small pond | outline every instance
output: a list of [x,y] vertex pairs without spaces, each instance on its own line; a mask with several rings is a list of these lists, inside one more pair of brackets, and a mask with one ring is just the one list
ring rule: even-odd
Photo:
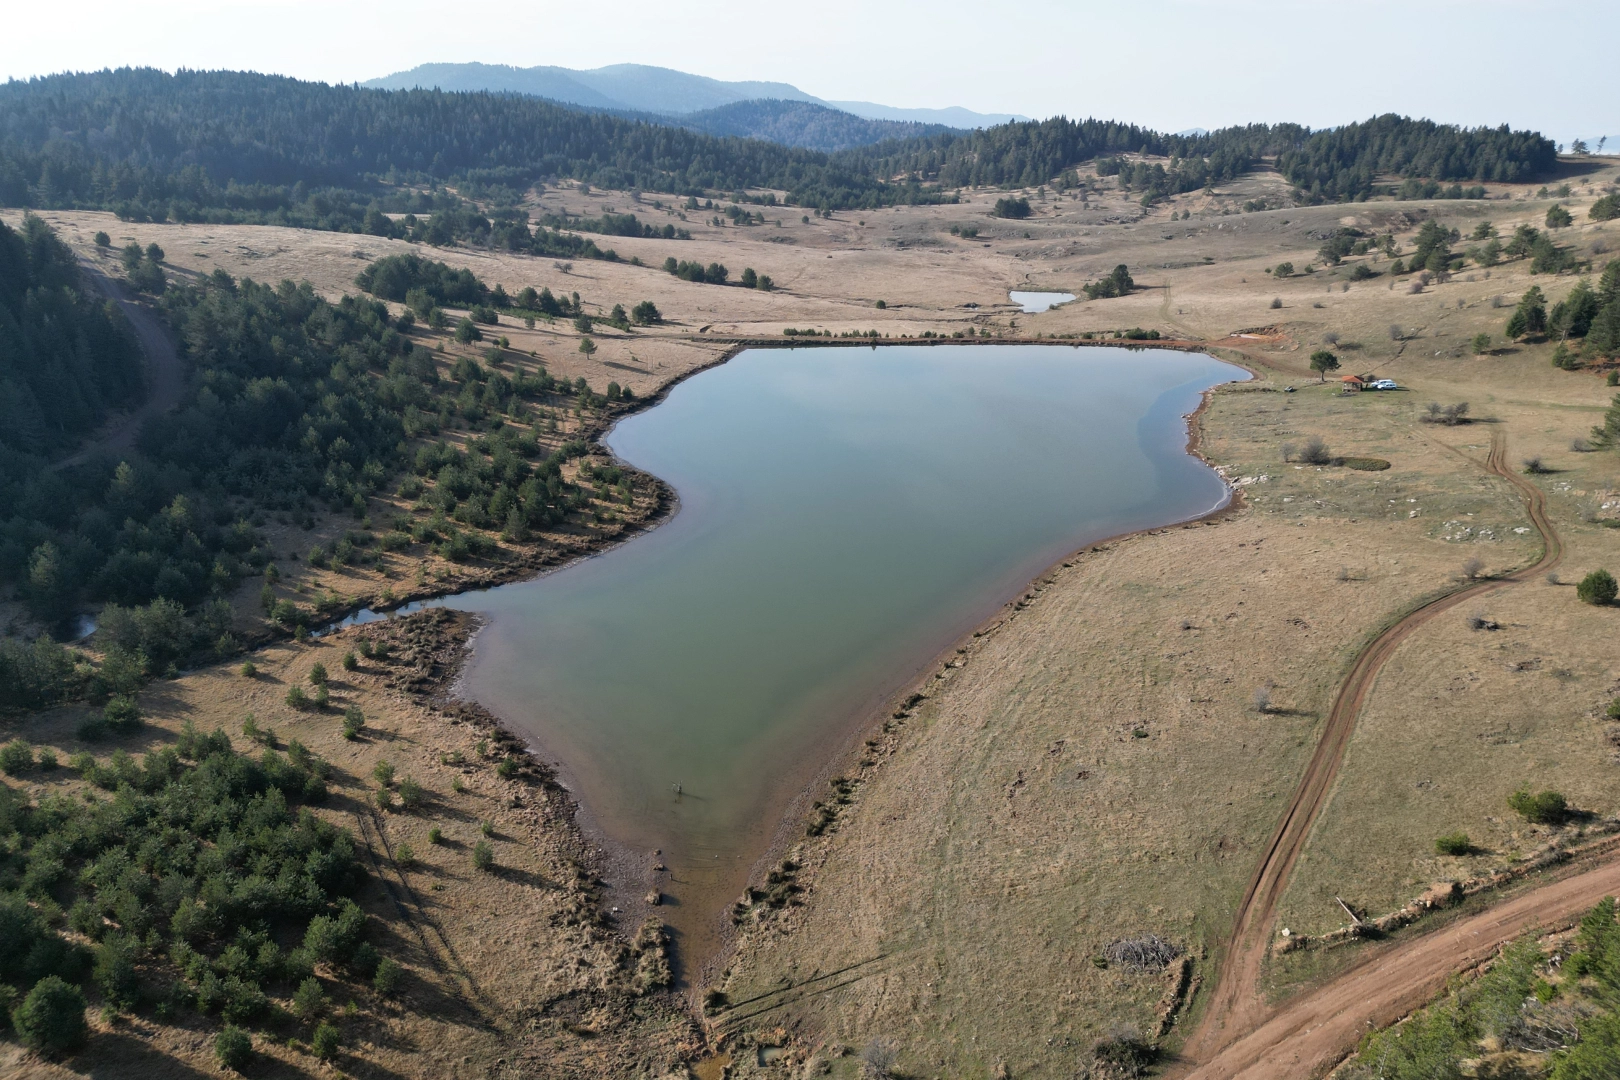
[[1063,292],[1031,291],[1014,291],[1009,292],[1010,299],[1015,303],[1021,304],[1022,313],[1042,313],[1053,307],[1070,302],[1077,298],[1074,294]]
[[1230,494],[1220,476],[1186,452],[1186,420],[1206,388],[1247,374],[1204,355],[1166,350],[1022,345],[754,349],[680,384],[657,406],[621,421],[606,441],[621,458],[670,482],[681,502],[672,521],[611,551],[537,579],[445,601],[487,615],[463,688],[560,763],[591,827],[651,868],[655,848],[670,871],[657,882],[674,903],[665,913],[691,955],[709,947],[721,909],[737,895],[793,799],[887,700],[1052,562],[1090,541],[1199,516],[1222,505]]

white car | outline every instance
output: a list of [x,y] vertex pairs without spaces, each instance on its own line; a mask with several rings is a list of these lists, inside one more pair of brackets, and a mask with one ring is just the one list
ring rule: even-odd
[[1396,390],[1400,388],[1394,380],[1388,379],[1379,379],[1369,383],[1369,389],[1378,390]]

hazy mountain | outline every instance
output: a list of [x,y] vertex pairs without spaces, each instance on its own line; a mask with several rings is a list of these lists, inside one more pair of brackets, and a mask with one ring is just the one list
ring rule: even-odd
[[812,103],[870,120],[938,124],[967,130],[1027,118],[1010,114],[982,114],[958,107],[939,109],[901,109],[868,102],[827,102],[785,83],[748,81],[728,82],[654,66],[622,64],[584,71],[551,66],[525,68],[477,63],[427,64],[366,82],[361,85],[378,89],[435,88],[446,90],[484,90],[525,94],[582,106],[681,116],[746,101],[763,99]]
[[828,105],[867,119],[932,124],[961,129],[975,129],[1031,119],[1019,114],[981,114],[958,106],[939,109],[915,108],[900,108],[859,101],[828,101]]

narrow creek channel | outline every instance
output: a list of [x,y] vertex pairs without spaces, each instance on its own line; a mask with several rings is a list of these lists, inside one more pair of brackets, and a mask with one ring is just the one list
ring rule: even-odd
[[1071,550],[1107,536],[1193,518],[1223,505],[1230,492],[1217,474],[1187,452],[1186,420],[1206,388],[1248,375],[1209,356],[1164,350],[1023,345],[750,350],[675,387],[663,403],[619,423],[606,440],[617,456],[671,483],[681,503],[670,522],[611,551],[538,579],[444,601],[489,617],[465,674],[464,689],[560,764],[591,831],[645,869],[645,879],[612,883],[623,892],[662,891],[682,966],[689,970],[716,946],[725,906],[740,893],[790,803],[888,699],[1038,573]]

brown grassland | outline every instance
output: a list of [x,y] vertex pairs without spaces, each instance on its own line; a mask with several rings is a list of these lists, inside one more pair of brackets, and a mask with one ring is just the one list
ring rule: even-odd
[[[906,1077],[1080,1076],[1099,1037],[1126,1027],[1178,1046],[1201,1016],[1238,904],[1358,649],[1417,602],[1456,587],[1471,559],[1489,576],[1536,562],[1541,548],[1517,491],[1483,465],[1494,433],[1506,439],[1510,463],[1538,456],[1551,471],[1535,476],[1566,549],[1559,580],[1508,585],[1417,630],[1380,673],[1282,903],[1278,928],[1318,936],[1359,917],[1393,911],[1437,881],[1471,878],[1616,819],[1620,737],[1601,709],[1620,689],[1613,645],[1620,608],[1579,605],[1569,584],[1597,566],[1620,570],[1620,462],[1613,451],[1575,452],[1614,394],[1597,371],[1552,368],[1552,345],[1503,342],[1505,317],[1531,283],[1558,301],[1577,278],[1531,276],[1523,261],[1467,271],[1415,294],[1376,256],[1276,281],[1269,266],[1313,263],[1323,234],[1350,224],[1406,242],[1430,216],[1464,231],[1488,218],[1504,235],[1562,201],[1578,221],[1557,238],[1600,266],[1620,241],[1620,222],[1590,224],[1584,209],[1620,177],[1610,158],[1565,163],[1575,193],[1559,201],[1493,184],[1489,202],[1388,202],[1237,212],[1244,200],[1285,191],[1270,173],[1144,210],[1117,191],[1080,200],[1033,192],[1034,217],[1010,223],[986,216],[999,191],[970,192],[962,205],[856,212],[742,228],[689,222],[691,241],[613,239],[619,254],[652,264],[553,261],[461,248],[423,251],[514,292],[527,285],[580,294],[590,312],[652,299],[668,322],[629,334],[602,327],[588,358],[567,324],[501,325],[518,360],[600,388],[613,379],[647,397],[746,339],[782,340],[783,328],[1051,339],[1144,326],[1250,367],[1257,379],[1214,391],[1197,421],[1199,450],[1239,492],[1227,513],[1098,545],[1067,558],[945,658],[904,705],[827,770],[844,780],[818,836],[791,821],[756,870],[800,889],[784,907],[745,903],[726,951],[679,992],[646,988],[661,951],[636,932],[657,907],[606,910],[630,883],[574,828],[570,799],[540,762],[500,778],[501,735],[450,688],[469,625],[449,614],[390,620],[301,644],[262,635],[254,581],[236,599],[242,636],[261,634],[252,680],[223,664],[152,684],[140,699],[149,727],[120,745],[134,753],[169,742],[185,722],[238,734],[248,711],[282,741],[296,737],[334,765],[333,797],[320,812],[353,829],[377,881],[363,897],[410,980],[393,1002],[356,987],[337,1064],[321,1065],[296,1041],[260,1039],[264,1076],[670,1076],[858,1076],[861,1048],[890,1039]],[[336,297],[370,259],[412,246],[368,237],[264,227],[127,224],[100,213],[41,215],[91,259],[93,232],[162,245],[173,278],[212,273],[306,280]],[[617,528],[547,538],[503,562],[460,566],[405,552],[369,569],[320,570],[283,559],[279,593],[346,607],[523,575],[618,536]],[[214,1076],[210,1023],[99,1019],[89,1048],[62,1066],[6,1049],[0,1072],[19,1075]],[[1332,976],[1366,947],[1356,943],[1295,951],[1267,963],[1265,990],[1280,998]],[[1008,288],[1078,289],[1122,262],[1140,291],[1026,316],[1006,301]],[[363,738],[344,740],[338,712],[293,711],[282,699],[318,659],[333,673],[334,703],[364,710]],[[1174,941],[1192,958],[1168,976],[1100,962],[1109,942],[1148,933]],[[772,275],[773,293],[690,284],[655,269],[668,254]],[[1586,816],[1567,826],[1525,826],[1506,807],[1519,785],[1558,788]],[[78,706],[0,722],[0,731],[73,755]],[[1332,332],[1343,371],[1398,379],[1402,392],[1348,394],[1306,368]],[[384,758],[430,793],[419,810],[379,809],[372,770]],[[538,198],[546,212],[629,210],[628,195],[560,188]],[[1284,447],[1314,437],[1338,455],[1388,460],[1384,472],[1286,461]],[[267,525],[278,553],[338,535],[343,521]],[[343,673],[336,660],[363,635],[397,641],[395,658]],[[1468,402],[1473,423],[1449,427],[1421,422],[1429,402]],[[650,479],[638,488],[632,526],[657,520],[664,496]],[[491,821],[497,872],[474,871],[468,852]],[[1467,831],[1474,854],[1435,855],[1436,836]],[[67,770],[23,781],[34,792],[78,783]],[[1495,351],[1475,357],[1467,343],[1484,330]],[[1356,262],[1379,275],[1350,280]]]

